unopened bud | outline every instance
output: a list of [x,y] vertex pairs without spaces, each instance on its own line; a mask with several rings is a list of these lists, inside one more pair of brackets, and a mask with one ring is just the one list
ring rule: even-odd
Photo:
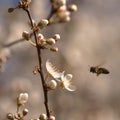
[[9,8],[8,11],[10,13],[14,11],[16,9],[14,8]]
[[39,33],[37,37],[37,39],[38,45],[42,46],[46,45],[46,40],[45,40],[43,35]]
[[7,119],[12,120],[14,120],[14,117],[12,113],[8,113],[7,115]]
[[42,113],[39,118],[41,120],[47,120],[47,115],[43,113]]
[[37,36],[37,37],[39,40],[44,39],[44,38],[43,34],[39,33]]
[[48,89],[53,90],[57,88],[57,82],[54,80],[49,80],[51,81],[47,82],[47,85]]
[[30,36],[29,32],[25,31],[22,33],[22,37],[27,40],[30,40]]
[[17,101],[18,105],[25,105],[23,104],[27,103],[28,99],[28,93],[20,93],[18,98]]
[[55,40],[56,39],[50,38],[49,38],[45,41],[50,45],[52,45],[56,43]]
[[23,111],[23,116],[26,116],[28,112],[28,109],[25,108]]
[[66,5],[61,6],[58,10],[60,12],[68,10],[67,9]]
[[77,5],[73,4],[69,6],[68,9],[70,12],[74,12],[78,10]]
[[23,1],[28,3],[29,5],[31,1],[32,0],[23,0]]
[[58,52],[58,47],[54,47],[52,48],[49,49],[54,52]]
[[55,34],[53,37],[55,40],[56,41],[60,40],[60,35],[59,34]]
[[71,20],[70,16],[68,16],[64,17],[61,21],[62,22],[69,22]]
[[38,24],[38,25],[42,30],[43,27],[47,26],[49,22],[48,21],[47,19],[42,19]]
[[49,119],[50,120],[55,120],[55,116],[53,116],[51,115]]
[[65,18],[70,16],[70,12],[68,11],[61,11],[63,12],[59,11],[61,12],[57,12],[57,14],[56,14],[59,19],[62,20],[67,19]]

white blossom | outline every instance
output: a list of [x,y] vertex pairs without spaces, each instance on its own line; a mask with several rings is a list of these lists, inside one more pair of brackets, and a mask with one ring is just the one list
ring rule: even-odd
[[76,88],[72,83],[72,81],[73,75],[71,74],[64,75],[64,71],[62,75],[61,74],[61,78],[62,79],[58,80],[60,84],[60,88],[61,87],[69,91],[75,91],[76,89]]
[[27,103],[28,99],[28,93],[20,93],[18,99],[18,104],[23,105],[26,103]]

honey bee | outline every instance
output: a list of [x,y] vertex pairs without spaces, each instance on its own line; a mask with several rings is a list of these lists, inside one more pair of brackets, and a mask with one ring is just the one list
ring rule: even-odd
[[95,67],[93,66],[90,67],[90,72],[94,73],[98,76],[101,74],[109,74],[110,72],[105,68],[100,67],[100,65],[96,66]]

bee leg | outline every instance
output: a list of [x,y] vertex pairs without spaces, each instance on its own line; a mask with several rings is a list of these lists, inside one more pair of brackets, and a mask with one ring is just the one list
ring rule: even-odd
[[97,73],[97,78],[100,74],[101,73]]

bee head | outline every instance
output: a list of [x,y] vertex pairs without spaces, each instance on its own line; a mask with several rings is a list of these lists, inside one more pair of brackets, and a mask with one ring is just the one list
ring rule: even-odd
[[93,73],[95,72],[95,67],[90,67],[90,72],[94,72]]

